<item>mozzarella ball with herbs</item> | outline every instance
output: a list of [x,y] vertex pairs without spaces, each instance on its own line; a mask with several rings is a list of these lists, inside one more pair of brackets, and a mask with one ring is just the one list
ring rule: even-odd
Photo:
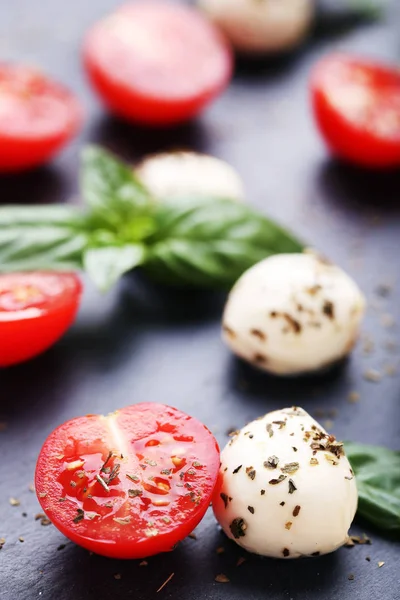
[[309,30],[315,11],[315,0],[199,0],[199,4],[209,17],[223,32],[238,52],[245,54],[264,54],[288,51],[299,45],[305,38]]
[[182,198],[201,196],[230,199],[240,201],[244,200],[244,189],[242,181],[234,169],[227,163],[217,158],[211,156],[193,152],[170,152],[151,156],[142,162],[136,169],[136,174],[142,182],[156,199]]
[[316,556],[334,551],[347,541],[349,528],[356,513],[358,496],[355,478],[342,444],[324,430],[310,415],[300,408],[293,407],[269,413],[263,417],[252,422],[235,434],[222,452],[219,483],[214,498],[213,507],[216,518],[228,537],[248,551],[266,556],[278,558],[296,558],[304,556]]
[[278,375],[296,375],[325,368],[345,357],[352,349],[357,339],[365,308],[365,300],[356,283],[340,268],[311,253],[298,254],[279,254],[265,259],[248,270],[238,281],[230,293],[223,315],[223,339],[234,353],[259,368]]

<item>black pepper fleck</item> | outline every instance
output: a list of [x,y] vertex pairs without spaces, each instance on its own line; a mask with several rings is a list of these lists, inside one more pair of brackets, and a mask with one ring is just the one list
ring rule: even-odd
[[220,496],[224,503],[225,509],[228,507],[228,498],[227,494],[223,493],[220,493]]
[[328,300],[325,300],[323,304],[322,309],[323,314],[327,316],[329,319],[333,320],[335,317],[335,313],[334,306],[332,302]]
[[270,480],[269,483],[271,485],[276,485],[280,483],[286,479],[286,475],[280,475],[279,478],[275,479],[275,478]]
[[274,469],[278,466],[279,462],[279,458],[277,456],[273,455],[268,458],[267,461],[265,461],[263,466],[266,468],[270,469]]
[[292,515],[293,513],[293,517],[297,517],[299,515],[301,508],[301,506],[300,505],[296,505],[294,509]]
[[246,468],[246,473],[251,480],[254,480],[256,476],[256,470],[251,466]]
[[245,530],[247,529],[247,525],[244,519],[240,518],[236,518],[231,522],[230,526],[230,530],[235,539],[238,539],[245,536]]

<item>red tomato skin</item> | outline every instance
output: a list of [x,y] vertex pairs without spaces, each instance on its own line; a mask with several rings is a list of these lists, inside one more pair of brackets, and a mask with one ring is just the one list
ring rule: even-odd
[[[26,87],[23,91],[21,83],[18,95],[25,92],[27,109],[34,113],[35,109],[35,104],[43,98],[47,99],[47,111],[46,118],[53,122],[52,131],[33,131],[25,121],[27,116],[18,96],[14,115],[10,108],[6,120],[13,120],[20,123],[24,122],[19,131],[7,130],[0,121],[0,173],[11,173],[35,168],[49,161],[78,133],[83,121],[83,108],[74,94],[61,84],[54,81],[32,67],[0,63],[0,91],[2,85],[6,88],[18,82],[19,77],[24,79]],[[36,91],[39,84],[40,92]],[[34,85],[36,89],[29,90]]]
[[[233,53],[222,36],[211,24],[207,24],[215,39],[219,40],[220,47],[219,51],[225,63],[218,82],[202,90],[183,97],[169,98],[162,94],[142,93],[134,81],[120,81],[108,73],[100,63],[97,56],[97,46],[99,42],[97,29],[102,23],[98,23],[88,32],[83,47],[83,64],[92,85],[111,113],[127,121],[151,127],[167,127],[188,121],[196,116],[215,98],[222,93],[229,83],[232,75],[233,65]],[[175,6],[175,11],[186,11],[191,19],[196,18],[204,25],[204,17],[188,7],[180,6]],[[165,9],[170,10],[173,6],[156,1],[148,2],[147,8],[154,6],[160,11]],[[115,14],[129,12],[135,5],[127,4],[118,10]],[[145,7],[145,3],[137,2],[137,8]]]
[[[347,118],[346,114],[335,108],[330,102],[328,85],[332,85],[329,81],[330,69],[339,63],[349,64],[373,72],[377,79],[388,80],[397,85],[400,100],[400,73],[381,65],[361,59],[340,55],[330,55],[320,61],[314,69],[311,79],[311,92],[313,112],[319,129],[327,145],[335,156],[358,166],[376,169],[392,168],[400,165],[400,129],[398,139],[391,139],[381,136],[376,132],[371,131]],[[336,85],[340,88],[342,82],[338,81]],[[378,104],[375,109],[379,110]]]
[[[6,320],[8,313],[0,313],[0,367],[7,367],[30,359],[40,354],[49,348],[63,335],[73,322],[79,307],[82,288],[79,278],[73,273],[56,274],[68,282],[68,295],[64,302],[60,301],[48,309],[44,308],[37,315],[29,315],[29,311],[21,311],[20,318],[16,320],[10,319]],[[34,276],[42,277],[55,276],[51,273],[38,273]],[[5,278],[10,275],[0,275],[0,291]],[[18,274],[22,276],[27,274]]]
[[[102,428],[102,417],[98,415],[89,415],[68,421],[53,431],[44,443],[38,458],[35,476],[35,486],[39,501],[45,513],[53,523],[67,538],[88,550],[107,557],[121,559],[133,559],[142,558],[173,550],[176,545],[191,533],[204,516],[210,504],[219,469],[220,459],[218,444],[207,428],[197,420],[169,406],[152,403],[144,403],[127,407],[112,414],[119,422],[119,426],[125,421],[124,434],[136,437],[153,435],[154,415],[160,422],[167,419],[186,421],[186,425],[198,438],[199,448],[210,460],[202,466],[207,467],[207,492],[199,504],[193,505],[189,513],[174,512],[176,518],[180,519],[178,527],[166,525],[167,530],[157,537],[141,538],[137,541],[124,538],[138,535],[136,524],[119,526],[120,531],[109,531],[110,524],[103,525],[103,533],[98,529],[90,536],[85,529],[85,521],[73,523],[77,514],[76,505],[71,502],[65,489],[58,483],[65,472],[57,468],[57,461],[65,459],[61,450],[71,444],[82,449],[89,441],[90,449],[102,451],[109,442],[109,432]],[[66,495],[68,500],[60,503],[60,498]],[[159,515],[173,514],[174,507],[170,513],[164,512]],[[133,488],[139,484],[129,483]]]

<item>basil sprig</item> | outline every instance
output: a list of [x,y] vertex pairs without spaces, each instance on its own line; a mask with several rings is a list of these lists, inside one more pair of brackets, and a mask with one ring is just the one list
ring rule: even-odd
[[385,448],[348,442],[345,445],[347,456],[356,475],[359,498],[358,514],[379,528],[395,533],[400,535],[400,452]]
[[101,148],[90,146],[83,153],[81,180],[81,190],[84,208],[63,205],[43,206],[7,206],[0,208],[0,271],[85,269],[101,291],[106,291],[126,272],[140,266],[157,279],[172,284],[217,288],[230,287],[246,269],[265,257],[282,252],[302,252],[303,246],[297,239],[274,223],[248,206],[222,198],[191,198],[155,202],[145,188],[136,177],[132,169]]

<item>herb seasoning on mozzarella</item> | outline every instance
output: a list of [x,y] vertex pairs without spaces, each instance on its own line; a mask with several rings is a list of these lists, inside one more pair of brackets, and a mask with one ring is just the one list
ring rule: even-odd
[[[231,292],[223,315],[223,339],[234,353],[261,369],[280,375],[294,375],[326,368],[346,356],[352,349],[357,339],[365,307],[365,300],[356,283],[339,268],[310,253],[298,254],[279,254],[265,259],[248,270],[238,281]],[[271,438],[276,430],[275,423],[268,423],[266,427]],[[264,336],[254,335],[254,331],[262,331]]]
[[[306,555],[315,556],[332,552],[345,543],[348,538],[348,531],[357,509],[357,489],[342,445],[301,408],[294,407],[273,412],[251,423],[236,434],[233,444],[228,444],[222,452],[219,482],[214,496],[213,507],[216,518],[227,535],[248,551],[271,557],[295,558]],[[250,466],[238,471],[239,460]],[[254,435],[256,442],[249,440],[249,430]],[[269,432],[268,423],[273,427],[273,437]]]

